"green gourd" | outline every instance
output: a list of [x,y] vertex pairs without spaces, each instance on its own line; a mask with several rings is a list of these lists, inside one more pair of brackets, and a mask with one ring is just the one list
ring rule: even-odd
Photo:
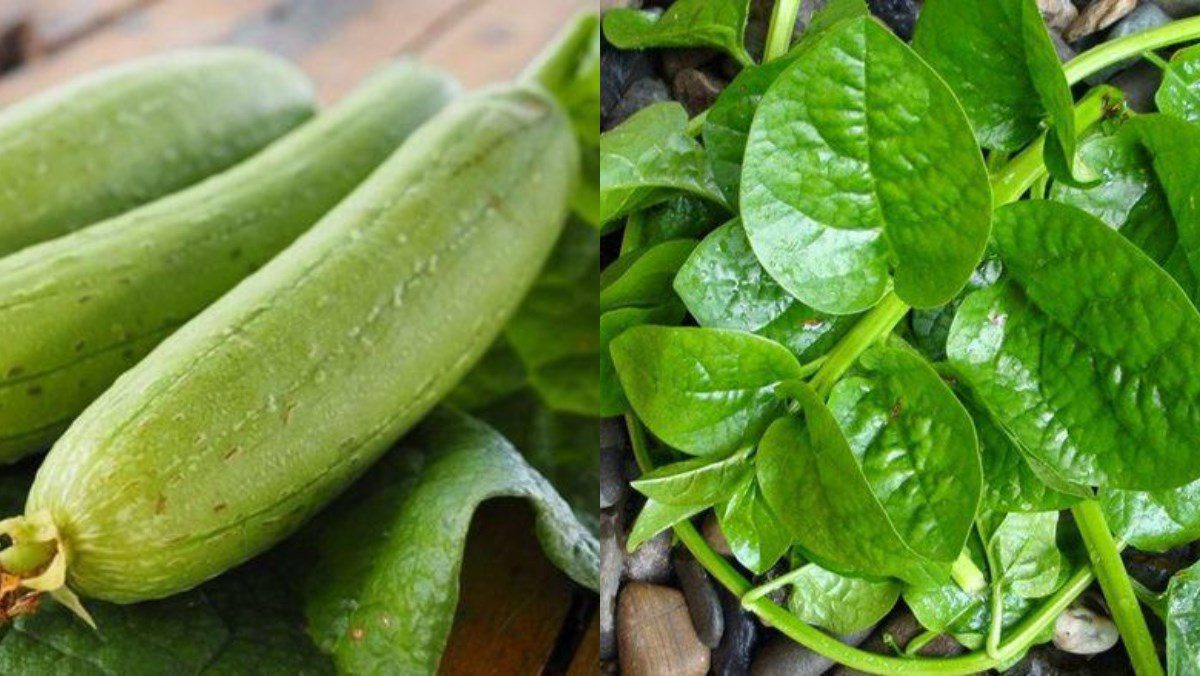
[[530,286],[557,239],[569,207],[580,158],[570,122],[555,102],[539,90],[516,86],[489,90],[455,102],[423,127],[348,198],[276,258],[165,341],[86,410],[51,450],[34,481],[24,515],[0,524],[14,544],[0,554],[5,571],[26,577],[25,587],[71,601],[71,593],[123,603],[166,596],[194,586],[255,555],[285,537],[356,478],[447,393],[493,341]]
[[412,132],[450,100],[457,88],[446,75],[412,62],[401,62],[378,73],[340,105],[312,120],[239,165],[180,192],[108,220],[0,259],[0,394],[0,462],[11,462],[50,444],[82,410],[164,338],[278,253],[346,196]]
[[252,50],[236,48],[210,48],[155,56],[102,70],[0,111],[0,256],[88,225],[185,187],[237,163],[311,116],[315,106],[313,87],[304,74],[281,59]]

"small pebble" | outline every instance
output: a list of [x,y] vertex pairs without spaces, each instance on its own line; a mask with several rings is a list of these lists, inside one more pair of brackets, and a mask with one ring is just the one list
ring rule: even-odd
[[783,635],[776,635],[765,643],[754,658],[749,673],[753,676],[819,676],[834,665],[833,661],[805,647]]
[[672,540],[672,531],[668,529],[643,543],[633,552],[628,555],[625,562],[625,577],[630,580],[642,582],[663,583],[667,581],[670,576],[670,552]]
[[868,0],[868,6],[871,12],[885,23],[897,36],[906,41],[911,40],[920,9],[918,3],[914,0]]
[[1080,655],[1092,655],[1104,652],[1112,648],[1120,638],[1118,630],[1112,620],[1081,606],[1073,606],[1064,611],[1056,620],[1053,638],[1054,645],[1065,652]]
[[1149,30],[1166,24],[1172,21],[1171,17],[1159,7],[1153,4],[1147,3],[1139,6],[1113,26],[1108,35],[1108,41]]
[[701,643],[694,632],[683,595],[677,590],[661,586],[635,582],[627,585],[621,592],[618,613],[618,636],[620,652],[620,665],[622,676],[703,676],[708,672],[710,663],[710,650]]
[[1154,65],[1147,62],[1140,62],[1118,73],[1109,80],[1110,84],[1122,90],[1129,108],[1136,112],[1141,113],[1151,112],[1155,108],[1154,97],[1162,82],[1162,71]]
[[1060,61],[1065,63],[1075,57],[1077,53],[1075,49],[1063,39],[1060,33],[1056,31],[1051,31],[1050,36],[1058,57]]
[[1151,0],[1174,18],[1183,18],[1197,14],[1200,14],[1200,0]]
[[1037,4],[1048,27],[1054,32],[1064,29],[1072,23],[1078,15],[1078,10],[1070,0],[1037,0]]
[[714,676],[743,676],[749,672],[752,657],[759,631],[758,625],[753,615],[742,607],[738,599],[724,589],[718,589],[718,593],[724,613],[724,630],[720,644],[712,653],[712,669]]
[[642,50],[619,50],[604,42],[602,46],[601,57],[601,110],[602,130],[606,130],[617,123],[614,119],[614,114],[634,83],[649,78],[655,78],[656,58],[651,52]]
[[601,421],[600,430],[600,455],[599,459],[600,481],[600,509],[607,509],[617,504],[626,494],[628,487],[622,468],[627,450],[626,438],[619,419],[608,418]]
[[615,613],[616,599],[620,585],[624,559],[624,543],[619,531],[619,515],[601,512],[599,533],[601,546],[600,565],[600,588],[599,611],[600,639],[600,654],[603,659],[613,659],[616,655]]
[[676,74],[673,81],[674,99],[682,103],[690,115],[694,116],[710,108],[727,84],[724,80],[698,69],[685,69]]
[[1160,553],[1142,552],[1131,547],[1122,552],[1122,558],[1130,575],[1149,588],[1157,590],[1165,589],[1171,577],[1179,571],[1191,565],[1196,559],[1191,547],[1186,545]]
[[720,643],[724,629],[724,615],[719,598],[712,582],[704,568],[685,549],[679,548],[673,556],[674,571],[686,600],[690,617],[697,635],[702,643],[710,648],[716,648]]
[[730,557],[734,555],[714,513],[710,511],[705,518],[703,522],[702,529],[703,536],[707,543],[714,551],[723,556]]
[[665,83],[657,78],[645,78],[633,83],[618,104],[614,107],[609,120],[610,127],[618,125],[640,110],[655,103],[666,101],[670,99],[670,93]]
[[704,48],[681,48],[664,50],[661,58],[662,72],[666,80],[673,80],[677,74],[685,70],[697,69],[720,58],[722,52],[716,49]]
[[1114,24],[1132,12],[1138,6],[1138,0],[1094,0],[1085,7],[1071,24],[1064,30],[1063,37],[1070,42],[1075,41],[1104,29]]

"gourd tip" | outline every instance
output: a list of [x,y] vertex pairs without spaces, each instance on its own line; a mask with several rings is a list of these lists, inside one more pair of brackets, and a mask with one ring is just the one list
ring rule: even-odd
[[18,616],[36,612],[43,594],[48,594],[95,630],[95,623],[76,594],[66,586],[67,555],[56,526],[48,512],[38,512],[25,516],[14,517],[0,521],[0,534],[9,540],[8,546],[0,551],[0,626]]

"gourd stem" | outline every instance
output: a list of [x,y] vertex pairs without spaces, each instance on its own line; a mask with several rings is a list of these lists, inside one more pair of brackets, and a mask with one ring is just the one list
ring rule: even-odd
[[770,21],[763,59],[764,63],[772,60],[784,54],[789,50],[800,6],[800,0],[776,0]]
[[850,330],[832,349],[828,354],[828,358],[813,378],[811,384],[822,399],[826,397],[833,386],[855,362],[861,354],[881,337],[888,335],[910,310],[909,306],[898,298],[894,292],[889,292],[884,298],[856,323]]
[[0,569],[8,573],[22,577],[31,576],[49,564],[57,550],[56,544],[52,542],[42,542],[32,541],[15,543],[0,552]]
[[1071,508],[1074,518],[1086,547],[1092,566],[1121,636],[1135,672],[1139,676],[1161,676],[1163,672],[1154,643],[1119,553],[1119,548],[1110,531],[1098,501],[1086,500]]
[[[994,174],[991,180],[994,206],[998,207],[1015,201],[1028,191],[1046,170],[1043,158],[1045,134],[1043,134]],[[1107,87],[1100,87],[1091,91],[1081,99],[1075,108],[1075,121],[1076,129],[1081,132],[1091,127],[1103,119],[1111,104],[1114,89]]]
[[[1069,605],[1073,600],[1085,591],[1093,579],[1090,568],[1083,566],[1074,571],[1064,585],[1018,625],[999,649],[1000,661],[982,652],[947,658],[892,657],[869,652],[844,644],[835,638],[805,623],[766,597],[743,601],[743,606],[801,645],[845,666],[872,674],[903,675],[960,676],[982,672],[1012,660],[1033,644]],[[685,520],[673,526],[676,536],[713,578],[735,596],[744,599],[754,586],[730,562],[712,549],[690,521]],[[646,443],[646,437],[640,423],[632,413],[627,413],[625,417],[635,458],[643,473],[654,469]]]
[[1107,42],[1084,52],[1067,62],[1063,68],[1068,83],[1072,85],[1110,66],[1140,55],[1144,52],[1194,40],[1200,40],[1200,16],[1175,21],[1153,29]]

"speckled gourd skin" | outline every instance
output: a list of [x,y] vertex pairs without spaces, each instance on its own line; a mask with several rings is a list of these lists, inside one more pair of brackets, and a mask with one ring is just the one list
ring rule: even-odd
[[237,48],[208,48],[152,57],[105,69],[0,111],[0,256],[77,229],[185,187],[237,163],[312,115],[315,105],[312,85],[302,72],[281,59],[252,50]]
[[0,396],[0,462],[11,462],[48,446],[82,410],[164,338],[274,256],[329,211],[396,150],[403,140],[454,96],[458,88],[448,76],[414,62],[401,62],[381,70],[341,103],[235,167],[184,190],[79,231],[28,248],[0,260]]
[[194,586],[265,549],[288,534],[346,486],[453,387],[491,343],[532,282],[560,232],[580,160],[568,119],[545,95],[523,88],[503,88],[472,96],[449,107],[418,132],[353,194],[292,246],[163,343],[83,413],[51,451],[37,475],[27,503],[27,512],[50,511],[68,554],[68,585],[84,596],[124,603],[165,596]]

